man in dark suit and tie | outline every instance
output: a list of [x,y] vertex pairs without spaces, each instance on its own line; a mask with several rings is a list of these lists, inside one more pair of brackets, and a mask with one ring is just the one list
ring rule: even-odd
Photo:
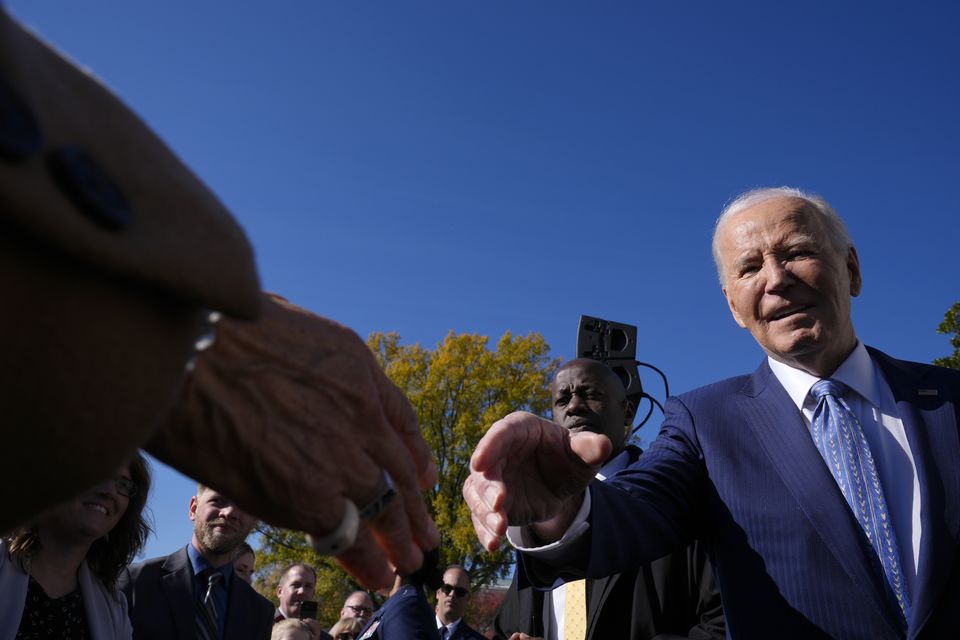
[[[567,624],[569,616],[579,616],[584,623],[578,637],[588,640],[611,638],[622,640],[648,640],[666,633],[699,640],[722,639],[726,634],[719,592],[715,585],[711,568],[701,545],[695,543],[635,569],[585,582],[569,591],[564,584],[550,591],[537,590],[517,571],[494,620],[494,638],[500,640],[521,640],[526,637],[562,640],[573,632]],[[600,481],[607,479],[636,461],[642,451],[627,441],[637,406],[627,398],[622,381],[608,366],[596,360],[576,359],[565,363],[555,375],[551,390],[554,422],[573,433],[584,431],[605,435],[612,444],[610,454],[596,475]]]
[[440,640],[484,640],[484,636],[469,626],[463,618],[466,606],[471,594],[471,584],[469,575],[460,565],[450,565],[445,571],[442,578],[442,583],[436,591],[436,624]]
[[768,356],[752,375],[733,378],[669,399],[660,436],[635,464],[606,483],[590,481],[611,447],[607,438],[590,433],[571,434],[530,414],[513,414],[493,425],[476,449],[464,491],[481,543],[495,549],[509,524],[522,526],[546,548],[522,553],[521,572],[543,586],[583,576],[600,576],[650,561],[678,543],[699,538],[708,548],[722,594],[729,634],[735,638],[943,638],[960,636],[960,568],[956,559],[960,532],[960,372],[897,360],[858,341],[851,317],[851,298],[860,294],[862,282],[858,255],[841,220],[825,201],[791,188],[754,190],[734,200],[721,215],[714,234],[714,253],[723,290],[736,323],[749,330]]
[[170,555],[130,566],[121,578],[120,586],[128,599],[134,639],[139,640],[265,640],[270,638],[274,611],[272,603],[255,592],[249,584],[234,575],[232,562],[237,548],[245,539],[255,524],[254,518],[237,508],[235,504],[217,491],[201,485],[190,501],[189,515],[194,524],[194,533],[188,546]]

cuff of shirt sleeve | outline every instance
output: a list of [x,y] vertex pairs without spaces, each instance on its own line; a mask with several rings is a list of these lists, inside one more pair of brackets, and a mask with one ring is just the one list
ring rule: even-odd
[[542,546],[536,546],[536,540],[528,527],[514,526],[508,526],[506,537],[509,543],[516,549],[528,555],[545,560],[560,556],[563,551],[582,536],[589,528],[588,518],[590,513],[591,503],[590,491],[586,490],[584,494],[583,502],[570,526],[559,540]]

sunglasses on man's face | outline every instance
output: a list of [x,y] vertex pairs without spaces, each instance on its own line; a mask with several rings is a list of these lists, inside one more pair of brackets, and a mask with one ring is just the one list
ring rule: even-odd
[[439,588],[443,593],[449,596],[452,594],[458,597],[465,597],[469,592],[465,589],[460,587],[456,587],[445,583]]

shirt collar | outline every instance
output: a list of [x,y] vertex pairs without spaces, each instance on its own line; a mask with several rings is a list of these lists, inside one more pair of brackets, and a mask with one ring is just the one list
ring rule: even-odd
[[[876,406],[880,406],[879,397],[875,379],[873,362],[862,342],[858,341],[856,347],[833,374],[830,378],[844,384]],[[776,377],[800,410],[808,400],[810,388],[820,379],[802,370],[787,365],[768,356],[768,364]]]
[[456,620],[447,625],[444,624],[436,614],[435,615],[437,630],[443,627],[447,627],[451,635],[452,634],[462,618]]
[[598,472],[596,477],[600,480],[603,481],[626,467],[629,460],[629,453],[625,448],[622,452],[605,463]]
[[[210,563],[207,560],[193,545],[192,542],[187,545],[187,551],[193,571],[195,577],[201,572],[211,567]],[[233,564],[229,562],[216,570],[224,576],[224,587],[228,586],[233,572]]]

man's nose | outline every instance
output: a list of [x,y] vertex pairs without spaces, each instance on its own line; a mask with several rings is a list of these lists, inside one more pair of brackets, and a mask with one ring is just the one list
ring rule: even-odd
[[771,257],[765,261],[763,268],[763,274],[765,279],[764,284],[766,291],[779,291],[793,283],[793,275],[783,263],[775,258]]
[[568,402],[566,410],[568,414],[578,414],[583,412],[585,408],[585,404],[579,396],[573,395]]

